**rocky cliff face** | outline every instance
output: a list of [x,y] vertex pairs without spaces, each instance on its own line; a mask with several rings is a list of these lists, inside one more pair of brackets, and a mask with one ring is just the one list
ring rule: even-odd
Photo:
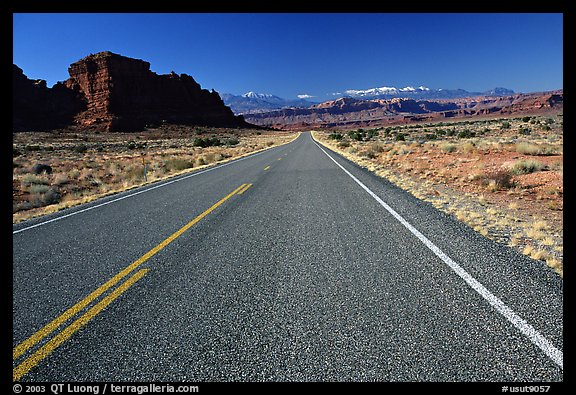
[[119,130],[126,131],[143,129],[146,125],[153,124],[170,123],[234,127],[246,125],[242,117],[235,116],[229,108],[225,106],[218,94],[204,89],[190,76],[183,74],[158,75],[150,70],[150,63],[141,60],[129,58],[109,52],[102,52],[82,59],[69,67],[70,78],[64,83],[68,88],[84,93],[88,103],[87,110],[76,117],[78,123],[86,126],[99,125],[110,131]]
[[32,80],[27,78],[18,66],[13,65],[13,131],[39,130],[43,131],[66,126],[73,122],[74,115],[82,111],[86,108],[86,104],[82,96],[68,89],[61,83],[57,84],[52,88],[47,88],[45,80]]
[[[68,69],[70,78],[62,84],[57,84],[58,90],[76,99],[83,106],[66,106],[64,102],[51,100],[51,95],[30,96],[31,89],[20,89],[15,86],[14,96],[36,97],[32,101],[43,102],[42,107],[56,107],[68,115],[68,123],[106,131],[139,131],[150,125],[160,125],[165,123],[229,127],[244,127],[249,126],[241,116],[237,116],[226,106],[216,92],[203,89],[193,78],[185,74],[158,75],[150,70],[150,64],[142,60],[129,58],[109,52],[101,52],[84,58],[72,64]],[[22,112],[20,104],[27,100],[20,100],[16,112]]]

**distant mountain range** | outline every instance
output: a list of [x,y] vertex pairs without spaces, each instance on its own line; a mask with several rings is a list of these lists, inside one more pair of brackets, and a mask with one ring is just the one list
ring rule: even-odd
[[563,109],[563,90],[501,96],[486,94],[488,95],[449,99],[435,99],[425,100],[409,98],[375,99],[363,99],[344,97],[314,105],[307,108],[291,108],[244,115],[244,119],[251,124],[282,129],[305,130],[316,128],[338,128],[379,127],[385,125],[449,120],[461,118],[543,114],[552,113],[561,113]]
[[251,114],[270,111],[287,108],[307,108],[316,103],[303,99],[286,99],[270,94],[262,93],[248,92],[242,95],[235,95],[226,93],[220,94],[221,97],[224,102],[236,115],[247,114]]
[[[331,98],[336,99],[345,97],[369,100],[378,99],[407,98],[418,100],[443,99],[451,99],[472,97],[479,96],[507,96],[515,94],[513,90],[498,87],[484,92],[471,92],[461,89],[431,89],[424,86],[414,87],[408,86],[403,88],[387,87],[372,88],[364,90],[347,90],[343,92],[333,93]],[[235,95],[227,93],[220,94],[223,101],[237,115],[254,114],[290,108],[301,108],[306,109],[319,103],[304,99],[286,99],[270,94],[264,93],[248,92],[242,95]]]
[[347,90],[342,93],[334,93],[334,97],[347,97],[367,99],[387,99],[398,98],[425,99],[450,99],[480,96],[503,96],[512,95],[516,92],[510,89],[498,87],[484,92],[471,92],[461,89],[431,89],[424,86],[420,86],[416,88],[408,86],[403,88],[387,87],[372,88],[365,90]]

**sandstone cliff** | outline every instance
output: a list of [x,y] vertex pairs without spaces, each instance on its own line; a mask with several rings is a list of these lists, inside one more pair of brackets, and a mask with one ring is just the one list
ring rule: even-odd
[[[150,70],[150,64],[142,60],[130,58],[109,52],[102,52],[85,57],[69,66],[69,79],[50,88],[37,81],[26,82],[22,71],[14,65],[14,108],[15,130],[46,130],[73,124],[92,129],[106,131],[139,131],[148,126],[155,126],[163,124],[179,124],[230,127],[247,127],[252,125],[247,124],[241,116],[235,116],[230,108],[226,107],[217,92],[205,90],[190,76],[183,74],[158,75]],[[59,115],[57,121],[45,120],[44,114],[51,112]]]
[[103,52],[83,58],[69,67],[70,78],[64,83],[68,88],[83,93],[88,103],[87,110],[77,115],[76,120],[79,124],[87,126],[100,125],[107,130],[119,130],[126,131],[143,129],[146,125],[166,123],[233,127],[234,126],[247,126],[242,117],[235,116],[229,108],[225,106],[218,93],[203,89],[192,77],[185,74],[178,75],[173,73],[166,75],[159,75],[151,71],[149,63],[141,60],[129,58],[109,52]]
[[86,104],[82,97],[74,92],[69,90],[61,83],[57,84],[52,88],[47,88],[45,80],[32,80],[27,78],[18,66],[13,65],[13,130],[17,131],[36,130],[43,131],[65,126],[71,124],[75,115],[86,108]]

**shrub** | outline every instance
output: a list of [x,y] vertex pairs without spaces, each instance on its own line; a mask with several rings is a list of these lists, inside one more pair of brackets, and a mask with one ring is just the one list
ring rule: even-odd
[[363,131],[361,131],[362,129],[357,130],[359,131],[352,131],[348,132],[348,135],[350,139],[358,141],[363,141],[364,137]]
[[77,153],[83,153],[87,151],[88,149],[88,147],[84,144],[82,143],[75,146],[74,145],[73,151]]
[[201,156],[199,157],[195,160],[195,165],[197,166],[201,166],[206,164],[206,162],[204,158],[204,157]]
[[48,185],[40,184],[31,184],[29,188],[29,192],[32,194],[42,194],[47,192],[50,188]]
[[27,174],[22,177],[21,182],[24,185],[35,185],[33,184],[40,185],[47,185],[49,184],[49,180],[45,177],[35,175],[31,174]]
[[343,135],[339,133],[332,133],[328,136],[330,139],[337,140],[341,140],[343,139]]
[[512,165],[510,169],[514,174],[518,175],[523,174],[527,174],[546,169],[546,165],[544,163],[534,160],[519,160]]
[[57,189],[53,188],[50,188],[43,196],[42,202],[46,204],[46,205],[59,203],[62,197],[60,193]]
[[28,145],[23,148],[27,151],[40,151],[42,148],[38,145]]
[[522,135],[530,135],[531,133],[531,129],[529,128],[525,128],[521,127],[520,129],[519,127],[518,133]]
[[51,166],[46,164],[38,163],[32,167],[32,172],[37,175],[44,173],[49,174],[51,174],[53,170]]
[[450,143],[446,143],[441,146],[441,150],[444,152],[449,153],[455,152],[457,150],[457,146],[454,144]]
[[516,144],[516,152],[521,154],[528,155],[541,156],[554,155],[558,154],[559,148],[552,145],[546,144],[537,144],[531,143],[521,142]]
[[372,139],[373,137],[377,137],[379,134],[378,130],[374,129],[372,129],[367,132],[367,137],[368,139]]
[[360,153],[363,156],[372,159],[377,158],[378,154],[384,151],[384,147],[381,144],[377,143],[372,143],[366,148],[368,149]]
[[220,153],[215,153],[211,152],[204,155],[204,158],[207,163],[210,163],[219,161],[223,159],[222,155],[218,154]]
[[402,133],[398,133],[395,137],[395,141],[405,141],[405,134]]
[[225,139],[222,143],[228,146],[232,146],[236,145],[240,143],[239,139],[236,137],[230,137],[232,138]]
[[144,179],[144,166],[140,165],[134,165],[132,166],[127,166],[124,170],[123,172],[126,178],[133,181]]
[[475,137],[476,134],[468,129],[463,129],[465,130],[460,131],[457,136],[459,138],[470,138]]
[[483,186],[485,186],[495,190],[504,189],[508,189],[514,187],[515,185],[512,179],[512,172],[508,169],[502,169],[494,171],[485,173],[479,176],[478,178]]
[[501,126],[502,129],[510,129],[511,125],[510,123],[505,121],[505,122],[502,123]]
[[190,160],[178,158],[172,158],[174,159],[169,159],[164,162],[165,166],[168,171],[180,171],[188,168],[192,168],[194,165],[192,161]]
[[218,146],[222,145],[222,142],[216,137],[207,137],[205,138],[195,138],[193,141],[193,146],[201,147],[203,148],[211,146]]
[[53,188],[48,188],[35,192],[31,192],[30,201],[25,204],[20,206],[17,210],[24,210],[37,207],[40,207],[60,202],[61,198],[61,194],[57,190]]

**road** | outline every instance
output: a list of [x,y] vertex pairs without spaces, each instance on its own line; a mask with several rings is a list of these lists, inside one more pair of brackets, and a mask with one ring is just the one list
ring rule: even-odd
[[17,381],[529,381],[563,381],[563,281],[548,268],[478,234],[456,220],[316,143],[307,132],[292,142],[239,160],[120,194],[13,226],[13,379]]

